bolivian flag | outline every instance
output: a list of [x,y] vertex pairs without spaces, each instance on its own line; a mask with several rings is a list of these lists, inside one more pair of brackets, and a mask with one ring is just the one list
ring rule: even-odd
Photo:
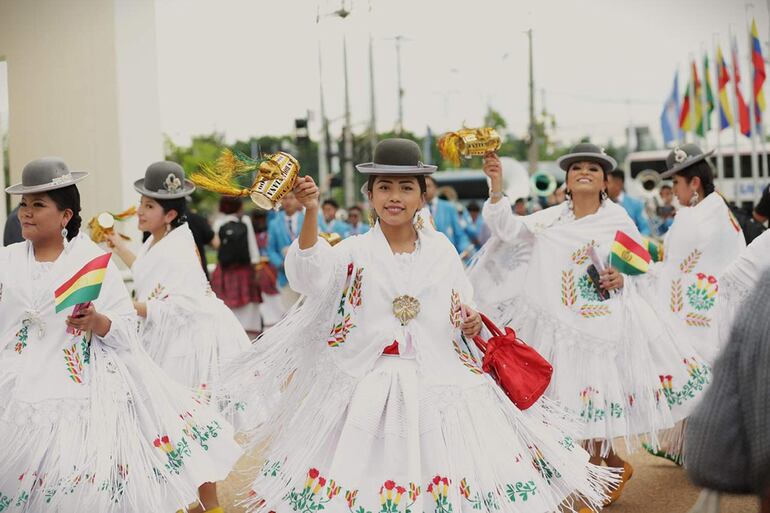
[[617,231],[614,241],[611,248],[610,261],[610,265],[614,267],[620,272],[629,275],[638,275],[647,272],[651,259],[650,253],[642,246],[622,231]]
[[55,309],[56,313],[68,307],[75,305],[89,302],[98,298],[104,278],[111,253],[106,253],[95,258],[86,264],[73,276],[58,288],[55,290]]

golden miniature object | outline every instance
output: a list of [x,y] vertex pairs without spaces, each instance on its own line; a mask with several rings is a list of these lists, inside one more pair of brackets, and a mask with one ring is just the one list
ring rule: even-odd
[[[114,232],[115,221],[122,221],[136,214],[136,210],[133,206],[128,209],[118,214],[113,214],[109,212],[103,212],[89,221],[88,226],[91,238],[94,242],[99,243],[106,241],[106,235],[110,234]],[[122,234],[119,235],[124,239],[129,241],[130,238]]]
[[339,233],[331,232],[319,232],[319,236],[328,242],[332,246],[334,246],[343,240]]
[[407,295],[403,295],[393,299],[393,312],[395,316],[400,322],[402,326],[406,326],[408,322],[415,318],[420,313],[420,301],[413,297]]
[[496,152],[502,146],[502,140],[500,136],[494,128],[486,127],[479,128],[463,128],[455,132],[450,132],[441,137],[438,142],[438,148],[443,159],[451,161],[455,165],[460,165],[460,157],[470,158],[474,156],[482,156],[490,152]]
[[[191,174],[190,180],[200,187],[223,195],[240,197],[247,196],[261,209],[268,210],[275,208],[283,197],[293,189],[300,170],[300,163],[290,154],[283,152],[267,155],[263,159],[255,160],[241,153],[234,153],[226,148],[217,159],[213,166],[207,165],[202,165],[200,171]],[[236,182],[238,177],[253,172],[257,173],[253,184],[246,189]]]

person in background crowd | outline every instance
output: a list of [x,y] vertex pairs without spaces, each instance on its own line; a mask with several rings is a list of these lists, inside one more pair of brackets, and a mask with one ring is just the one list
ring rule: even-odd
[[642,236],[650,236],[649,220],[646,215],[644,203],[640,200],[630,196],[624,192],[624,188],[625,174],[623,170],[617,169],[609,173],[607,192],[611,200],[621,205],[627,211]]
[[526,200],[525,198],[517,198],[514,203],[513,207],[513,211],[515,215],[520,216],[525,216],[528,214]]
[[323,201],[321,215],[319,215],[319,228],[321,232],[330,233],[335,233],[344,238],[348,236],[350,228],[348,224],[343,221],[336,218],[336,216],[339,206],[335,200],[331,199],[327,199]]
[[205,246],[213,243],[215,233],[208,221],[204,216],[190,210],[191,204],[190,197],[187,198],[188,205],[187,214],[188,225],[192,233],[201,263],[201,265],[207,280],[211,279],[208,271]]
[[676,211],[673,202],[674,196],[672,186],[667,183],[660,186],[659,195],[662,203],[656,206],[656,213],[660,221],[658,228],[658,235],[664,235],[673,223]]
[[304,218],[304,211],[292,191],[284,196],[281,202],[281,210],[268,225],[268,241],[267,254],[270,262],[278,271],[277,283],[280,293],[282,315],[299,299],[299,294],[295,292],[289,287],[284,268],[284,261],[290,245],[297,237]]
[[16,206],[9,214],[4,227],[3,246],[7,246],[11,244],[23,241],[21,225],[18,215],[19,210],[19,206]]
[[560,204],[566,201],[566,182],[560,185],[548,199],[548,206],[552,206]]
[[359,235],[367,232],[370,228],[370,226],[362,221],[363,210],[358,205],[354,205],[348,208],[348,218],[347,223],[349,227],[349,235]]
[[760,200],[754,208],[753,211],[753,217],[755,221],[764,225],[770,218],[770,184],[763,191]]
[[218,219],[214,226],[217,236],[218,262],[211,280],[211,285],[214,292],[233,312],[252,340],[262,329],[260,310],[261,297],[256,274],[256,267],[260,262],[260,254],[250,216],[243,214],[243,204],[241,198],[223,196],[220,200],[219,209],[223,216]]
[[426,194],[426,201],[437,230],[445,234],[455,247],[459,254],[463,252],[470,246],[470,241],[466,233],[462,228],[459,215],[455,207],[451,202],[439,198],[437,192],[437,186],[435,181],[432,177],[428,176],[426,178],[427,187]]
[[491,234],[483,219],[480,206],[476,202],[472,202],[467,206],[467,210],[469,217],[469,222],[466,231],[473,245],[478,249],[488,240]]
[[268,213],[262,210],[256,209],[251,212],[255,235],[260,253],[260,263],[257,268],[257,279],[262,300],[260,308],[263,330],[275,324],[280,320],[283,313],[283,307],[280,292],[277,286],[277,270],[270,261],[267,255],[268,251],[268,230],[269,220]]

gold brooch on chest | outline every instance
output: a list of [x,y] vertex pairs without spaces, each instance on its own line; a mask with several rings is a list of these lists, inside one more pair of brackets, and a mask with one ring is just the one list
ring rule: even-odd
[[408,322],[415,318],[420,313],[420,301],[413,297],[407,295],[403,295],[393,299],[393,312],[395,316],[400,322],[402,326],[406,326]]

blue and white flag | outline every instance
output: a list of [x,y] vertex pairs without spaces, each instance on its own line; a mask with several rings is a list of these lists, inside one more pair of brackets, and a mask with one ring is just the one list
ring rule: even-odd
[[678,90],[678,73],[676,73],[674,79],[672,92],[666,101],[660,119],[664,142],[665,145],[681,140],[682,134],[679,125],[679,118],[680,108]]

